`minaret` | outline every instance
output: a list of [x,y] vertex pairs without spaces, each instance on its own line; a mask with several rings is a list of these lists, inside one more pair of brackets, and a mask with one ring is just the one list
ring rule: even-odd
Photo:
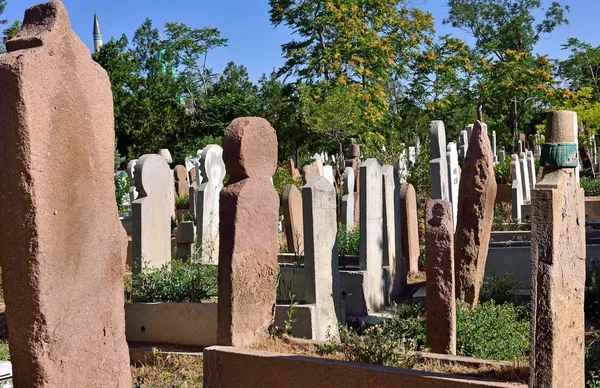
[[103,41],[96,10],[94,12],[94,27],[93,31],[94,45],[94,52],[97,53],[103,45]]

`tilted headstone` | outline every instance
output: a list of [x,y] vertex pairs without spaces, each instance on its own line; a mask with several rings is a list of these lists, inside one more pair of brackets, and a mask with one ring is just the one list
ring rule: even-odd
[[96,386],[131,387],[128,347],[125,338],[124,296],[123,281],[127,251],[127,239],[118,217],[113,177],[114,161],[113,154],[115,137],[111,85],[106,72],[91,59],[89,50],[71,29],[67,12],[60,0],[33,6],[26,11],[22,28],[16,37],[5,42],[8,53],[0,55],[0,146],[7,157],[0,167],[3,183],[0,188],[1,207],[0,234],[6,243],[0,245],[4,296],[14,387],[91,387]]
[[524,201],[530,201],[531,197],[531,190],[529,178],[529,174],[530,174],[527,160],[525,151],[519,155],[520,168],[521,174],[521,178],[520,180],[522,184],[523,190],[523,195]]
[[526,155],[527,159],[527,163],[529,174],[529,182],[531,190],[535,189],[537,176],[535,169],[535,161],[534,156],[532,151],[528,151]]
[[381,169],[382,173],[383,195],[383,266],[389,266],[393,281],[392,287],[386,294],[386,305],[390,304],[390,299],[402,292],[406,286],[407,280],[406,265],[402,253],[402,243],[400,213],[399,182],[394,167],[390,165],[384,165]]
[[481,122],[477,122],[474,127],[466,161],[461,174],[459,193],[458,218],[455,240],[455,267],[456,297],[468,305],[473,306],[477,305],[483,281],[493,220],[495,198],[497,193],[497,186],[493,166],[493,156],[489,139],[487,133],[487,125]]
[[585,386],[585,330],[584,297],[586,274],[586,250],[584,193],[576,179],[575,167],[577,163],[578,151],[573,127],[576,122],[576,113],[567,111],[548,112],[547,121],[546,143],[542,149],[543,177],[534,190],[532,201],[532,230],[531,251],[532,285],[532,321],[530,363],[531,372],[530,387],[573,388]]
[[294,184],[289,184],[285,186],[282,200],[283,204],[283,213],[285,230],[288,247],[288,252],[300,255],[304,253],[304,240],[303,213],[302,194]]
[[456,228],[457,220],[458,202],[459,200],[458,196],[460,180],[460,168],[458,162],[458,155],[455,143],[449,143],[447,147],[447,151],[446,155],[448,168],[449,196],[449,200],[452,206],[452,215],[454,231]]
[[133,272],[138,273],[147,267],[158,268],[171,261],[171,213],[169,197],[172,185],[171,172],[165,160],[160,155],[148,154],[138,159],[134,174],[134,183],[139,194],[137,200],[132,203],[132,220],[133,224],[132,235],[132,244]]
[[176,165],[173,171],[175,183],[175,191],[177,196],[182,197],[189,195],[189,184],[187,180],[187,172],[186,168],[182,165]]
[[334,186],[323,177],[319,177],[314,179],[302,189],[303,215],[306,222],[304,226],[304,235],[306,236],[304,264],[305,274],[305,289],[306,303],[315,305],[316,321],[312,326],[312,339],[323,341],[337,335],[339,322],[341,321],[339,271],[337,244],[337,221],[336,194]]
[[369,159],[360,166],[360,175],[362,191],[360,198],[360,245],[359,261],[360,269],[367,272],[369,285],[368,289],[367,306],[368,312],[378,312],[384,305],[384,289],[382,265],[383,249],[383,228],[382,177],[381,167],[376,159]]
[[496,138],[496,131],[492,131],[492,144],[493,156],[493,160],[494,164],[498,163],[497,149]]
[[517,155],[513,154],[511,158],[511,167],[512,189],[512,218],[516,220],[521,220],[522,206],[524,201],[523,196],[523,190],[521,180],[521,165]]
[[276,299],[277,275],[279,196],[270,181],[277,168],[278,143],[275,131],[267,121],[261,118],[236,118],[226,129],[223,140],[223,157],[230,180],[221,192],[220,207],[220,234],[218,292],[219,297],[217,327],[217,341],[219,345],[247,347],[268,337],[268,329],[272,322]]
[[436,200],[429,200],[426,207],[426,271],[427,275],[426,284],[426,312],[427,346],[433,353],[448,354],[456,355],[456,307],[454,261],[454,226],[452,220],[452,212],[451,205],[448,201]]
[[219,203],[221,189],[223,188],[223,180],[226,174],[225,165],[223,161],[223,149],[217,145],[207,145],[202,151],[202,170],[203,182],[197,192],[197,239],[198,249],[202,261],[212,263],[216,263],[219,250]]
[[414,188],[410,183],[402,183],[400,190],[401,228],[402,234],[402,241],[403,255],[406,261],[407,274],[412,275],[416,274],[420,271],[418,267],[420,251],[418,229],[418,217],[416,195]]
[[343,192],[341,208],[341,223],[345,226],[347,230],[353,229],[355,227],[354,218],[354,190],[355,180],[354,169],[350,167],[346,167],[344,172],[343,179]]
[[459,161],[461,165],[463,164],[466,159],[467,152],[468,148],[468,134],[466,130],[462,130],[460,133],[459,138]]
[[432,199],[440,199],[447,200],[449,199],[448,188],[446,150],[446,137],[444,125],[442,121],[432,121],[430,124],[430,171],[431,193]]

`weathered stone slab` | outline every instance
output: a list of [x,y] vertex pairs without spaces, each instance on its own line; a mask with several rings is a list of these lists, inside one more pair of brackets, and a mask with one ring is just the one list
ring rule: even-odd
[[454,230],[456,229],[457,219],[458,203],[459,199],[458,197],[460,178],[460,168],[458,162],[458,155],[455,143],[449,143],[447,146],[447,152],[446,154],[448,170],[449,200],[452,206],[452,214],[453,220]]
[[160,155],[148,154],[139,158],[135,167],[134,178],[134,184],[139,194],[137,200],[132,203],[132,244],[133,272],[138,273],[146,267],[158,268],[171,261],[171,222],[170,197],[172,185],[171,172],[165,160]]
[[493,166],[493,157],[487,131],[487,125],[481,122],[477,122],[474,127],[465,164],[462,171],[460,183],[457,228],[455,238],[455,266],[456,294],[457,298],[471,306],[475,306],[478,301],[483,280],[493,219],[494,206],[497,190]]
[[461,165],[463,164],[466,159],[466,157],[468,149],[468,134],[466,130],[462,130],[460,133],[459,138],[459,160]]
[[343,175],[342,182],[343,193],[341,207],[341,223],[345,226],[347,230],[353,229],[355,227],[354,220],[354,190],[355,180],[354,169],[350,167],[346,167]]
[[187,171],[184,165],[176,165],[173,171],[175,183],[175,193],[180,197],[189,196],[189,184],[187,180]]
[[452,220],[452,206],[448,201],[432,200],[427,203],[426,212],[426,304],[427,326],[427,345],[433,353],[450,354],[456,355],[456,308],[454,262],[454,226]]
[[368,159],[360,168],[361,187],[363,188],[360,198],[360,249],[359,260],[360,270],[367,270],[369,293],[367,299],[367,304],[368,312],[378,312],[383,306],[385,301],[383,297],[385,292],[382,273],[383,243],[383,228],[382,177],[381,167],[376,159]]
[[303,214],[302,194],[294,184],[288,184],[284,189],[282,201],[283,201],[283,209],[284,223],[289,253],[302,254],[304,253],[304,237]]
[[523,191],[522,184],[520,178],[521,178],[520,163],[516,154],[513,154],[511,158],[511,165],[512,187],[512,218],[516,220],[521,220],[522,209],[523,201]]
[[230,177],[229,183],[221,190],[220,205],[219,291],[218,316],[218,344],[239,347],[247,347],[268,336],[268,328],[272,321],[276,299],[279,197],[270,181],[277,168],[277,139],[275,131],[265,119],[251,117],[235,119],[226,130],[223,140],[223,158]]
[[111,85],[106,72],[91,59],[89,50],[71,29],[67,12],[60,0],[34,6],[26,11],[22,28],[17,37],[6,42],[8,53],[0,56],[0,146],[5,159],[0,168],[3,183],[0,187],[0,235],[5,243],[0,245],[4,295],[14,387],[131,387],[128,347],[125,339],[124,298],[123,281],[127,251],[126,234],[119,221],[113,177],[115,136]]
[[[543,176],[533,193],[532,204],[532,244],[531,249],[532,271],[532,328],[530,364],[533,372],[531,376],[530,387],[558,388],[585,387],[584,355],[585,339],[584,295],[586,271],[584,194],[577,181],[575,168],[560,168],[544,167]],[[573,128],[577,113],[565,111],[548,112],[546,139],[547,143],[575,143],[575,132]]]
[[529,175],[528,176],[531,190],[535,189],[537,179],[537,175],[535,169],[535,162],[534,155],[532,151],[528,151],[526,155],[527,159],[527,163]]
[[177,257],[178,258],[186,262],[192,255],[194,250],[195,234],[196,236],[195,226],[193,221],[183,221],[178,224],[176,231]]
[[383,266],[389,266],[392,274],[393,283],[392,288],[386,294],[386,305],[389,305],[394,296],[398,295],[406,288],[407,280],[406,265],[402,255],[402,243],[400,213],[400,206],[399,185],[398,176],[393,166],[389,165],[382,166],[383,190]]
[[403,255],[406,261],[407,274],[418,274],[418,267],[420,251],[419,245],[418,226],[418,218],[416,197],[416,193],[413,186],[408,183],[401,184],[400,193],[401,225]]
[[523,189],[523,195],[524,201],[530,201],[531,197],[531,189],[529,177],[530,172],[526,156],[526,152],[522,152],[519,157],[521,177],[520,181],[521,181]]
[[312,329],[312,340],[326,340],[338,334],[338,324],[341,320],[340,302],[341,298],[340,291],[338,254],[337,247],[337,223],[336,192],[334,187],[325,177],[318,177],[302,188],[302,196],[304,217],[307,221],[304,225],[304,233],[306,237],[304,262],[305,274],[305,289],[306,303],[316,305],[316,315]]
[[355,207],[354,212],[354,226],[359,225],[360,209],[360,167],[361,163],[360,156],[360,146],[355,144],[350,147],[347,157],[345,161],[345,167],[350,167],[354,169],[355,182],[354,189],[354,203]]
[[448,188],[448,172],[446,158],[446,137],[444,125],[442,121],[432,121],[430,124],[430,168],[431,193],[432,199],[440,199],[447,200],[449,199]]
[[296,167],[293,159],[288,159],[288,170],[293,180],[296,180],[301,178],[301,175],[299,171]]

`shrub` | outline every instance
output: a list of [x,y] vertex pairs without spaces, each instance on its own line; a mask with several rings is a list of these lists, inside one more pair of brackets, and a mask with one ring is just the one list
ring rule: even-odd
[[273,177],[273,185],[282,199],[285,187],[289,184],[294,184],[301,192],[302,188],[302,179],[298,179],[294,180],[291,175],[287,167],[278,167]]
[[129,194],[131,183],[128,176],[125,172],[122,171],[114,175],[115,188],[116,192],[116,198],[119,212],[124,212],[130,210],[129,198]]
[[525,357],[529,351],[530,327],[528,311],[526,306],[517,306],[510,304],[496,305],[492,300],[481,304],[472,310],[462,304],[457,305],[457,355],[500,360],[513,360]]
[[338,251],[339,255],[342,259],[346,256],[352,255],[356,256],[359,255],[360,231],[358,227],[353,229],[347,230],[344,225],[338,224]]
[[190,199],[189,194],[186,194],[182,196],[176,194],[175,199],[175,205],[177,209],[189,209],[190,205]]
[[599,344],[591,344],[586,346],[585,351],[585,365],[587,384],[587,388],[600,388],[600,348]]
[[500,278],[494,272],[484,284],[481,296],[481,302],[494,301],[496,305],[506,304],[508,303],[518,305],[521,301],[519,297],[519,291],[521,287],[520,283],[514,279],[513,274],[506,274]]
[[511,157],[505,159],[505,160],[494,165],[494,170],[496,182],[498,184],[512,184],[512,179],[510,167],[511,163]]
[[586,318],[594,320],[600,320],[600,262],[595,261],[591,269],[587,271],[585,291],[585,299],[584,303],[585,307]]
[[590,177],[582,176],[580,179],[580,186],[584,189],[585,195],[586,197],[599,196],[600,196],[600,181],[595,180],[595,179]]
[[152,271],[146,271],[132,277],[131,284],[131,292],[132,300],[136,302],[187,302],[198,303],[210,297],[216,296],[218,287],[217,278],[217,267],[201,263],[195,260],[184,263],[178,260],[173,260],[168,264],[159,269]]

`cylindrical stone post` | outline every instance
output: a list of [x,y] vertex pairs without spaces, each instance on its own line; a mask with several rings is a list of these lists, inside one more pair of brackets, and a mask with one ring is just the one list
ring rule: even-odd
[[449,352],[454,355],[456,354],[456,308],[454,262],[454,227],[452,219],[452,206],[448,201],[436,200],[431,200],[427,203],[426,212],[426,305],[427,327],[427,346],[435,353],[447,354]]
[[584,295],[586,267],[584,194],[576,179],[578,152],[575,136],[576,113],[567,111],[548,112],[546,142],[542,149],[543,176],[533,192],[532,203],[532,234],[531,249],[532,271],[532,319],[530,365],[531,375],[530,388],[580,388],[585,386],[584,356],[585,338],[584,313]]

